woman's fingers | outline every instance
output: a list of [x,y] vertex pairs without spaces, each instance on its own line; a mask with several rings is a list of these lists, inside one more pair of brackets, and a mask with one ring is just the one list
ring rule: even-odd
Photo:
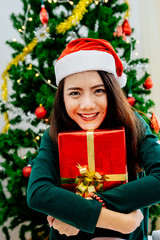
[[48,215],[47,217],[47,221],[48,221],[50,227],[54,226],[53,225],[54,217]]
[[53,222],[53,228],[59,231],[60,234],[65,234],[66,236],[70,236],[77,235],[79,231],[80,230],[72,226],[57,219],[56,218]]

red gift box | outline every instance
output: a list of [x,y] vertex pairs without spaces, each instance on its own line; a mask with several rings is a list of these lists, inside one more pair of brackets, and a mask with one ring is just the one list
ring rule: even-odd
[[93,192],[101,190],[111,189],[127,182],[126,150],[125,133],[124,128],[122,127],[117,129],[96,130],[92,131],[82,131],[62,132],[58,135],[59,157],[61,184],[62,187],[80,194],[83,195],[83,193]]

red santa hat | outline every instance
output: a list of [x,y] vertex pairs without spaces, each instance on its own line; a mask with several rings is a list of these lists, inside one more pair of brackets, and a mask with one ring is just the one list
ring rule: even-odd
[[99,70],[105,71],[114,75],[122,89],[126,84],[126,76],[123,72],[123,66],[121,61],[111,44],[108,41],[100,39],[80,38],[75,40],[74,40],[69,43],[61,54],[56,63],[55,66],[56,84],[57,82],[57,86],[61,80],[66,77],[72,74],[85,71],[94,70],[98,71]]

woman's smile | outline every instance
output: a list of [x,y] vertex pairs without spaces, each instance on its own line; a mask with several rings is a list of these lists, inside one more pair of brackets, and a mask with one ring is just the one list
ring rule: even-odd
[[83,114],[81,114],[79,112],[80,117],[84,120],[87,121],[91,121],[95,119],[96,119],[96,118],[99,113]]
[[66,110],[71,119],[75,121],[83,130],[97,129],[101,124],[106,117],[107,109],[107,96],[103,82],[97,71],[85,71],[87,72],[82,72],[71,75],[65,78],[64,87],[64,99]]

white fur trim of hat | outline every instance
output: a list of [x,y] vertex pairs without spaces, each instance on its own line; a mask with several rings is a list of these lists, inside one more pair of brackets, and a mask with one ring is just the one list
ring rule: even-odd
[[[117,75],[116,62],[114,61],[116,61],[114,57],[111,53],[107,51],[91,50],[79,50],[67,54],[57,60],[55,66],[56,84],[58,85],[61,80],[70,75],[75,73],[94,70],[98,71],[99,70],[105,71],[114,75],[118,82],[121,88],[123,88],[126,84],[127,79],[125,74],[123,73],[123,69],[120,76]],[[120,61],[120,60],[117,55],[118,61]]]

